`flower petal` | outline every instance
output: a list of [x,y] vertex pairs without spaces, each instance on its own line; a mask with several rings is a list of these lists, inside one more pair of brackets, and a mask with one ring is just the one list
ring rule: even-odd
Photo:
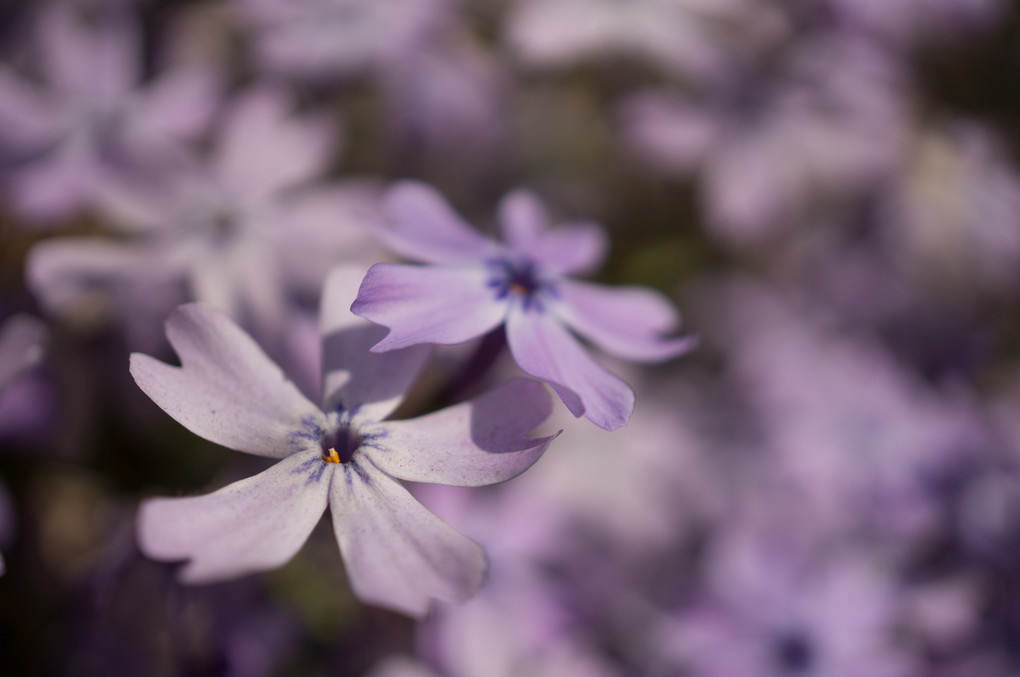
[[544,207],[535,195],[529,191],[518,190],[509,194],[501,201],[499,209],[501,226],[505,238],[512,249],[541,264],[550,271],[559,274],[577,273],[592,270],[602,262],[607,251],[607,241],[604,229],[593,223],[581,223],[565,224],[552,229],[548,229],[549,219]]
[[195,67],[175,69],[163,75],[146,90],[137,96],[131,112],[149,131],[177,139],[192,139],[202,132],[215,113],[220,102],[222,88],[220,74],[214,70]]
[[679,324],[679,318],[671,303],[661,294],[653,290],[639,287],[611,287],[562,279],[556,286],[561,302],[555,305],[555,312],[573,329],[606,351],[624,359],[653,362],[673,358],[693,348],[695,341],[694,337],[660,338],[659,333],[672,330]]
[[583,415],[601,428],[613,430],[626,424],[633,410],[635,394],[627,384],[597,364],[584,349],[555,318],[543,313],[528,311],[516,307],[508,314],[506,329],[509,348],[517,363],[525,372],[550,384],[570,411],[576,416]]
[[68,6],[57,5],[49,8],[40,18],[39,35],[42,57],[41,62],[48,80],[60,89],[92,101],[124,95],[137,81],[137,68],[139,53],[137,32],[131,24],[117,16],[104,16],[90,27]]
[[326,509],[330,477],[316,471],[326,466],[316,451],[291,455],[258,475],[233,483],[209,495],[183,498],[159,498],[143,501],[138,516],[139,545],[147,556],[160,560],[190,560],[180,573],[180,580],[187,583],[206,583],[224,580],[281,566],[299,550]]
[[502,252],[499,244],[477,232],[454,212],[439,193],[424,183],[404,181],[389,189],[384,197],[385,210],[390,218],[390,226],[380,230],[380,236],[395,252],[413,260],[440,264],[479,263]]
[[365,272],[363,268],[355,266],[343,266],[333,270],[327,279],[323,293],[320,316],[320,331],[323,347],[323,410],[332,411],[341,405],[345,410],[358,409],[358,416],[370,421],[381,421],[399,405],[408,389],[417,378],[431,350],[423,344],[381,354],[368,351],[384,337],[386,329],[356,316],[350,310]]
[[554,437],[529,438],[525,435],[547,418],[551,411],[551,398],[541,383],[527,379],[516,379],[471,400],[416,419],[388,422],[384,424],[385,434],[366,451],[381,470],[402,480],[462,486],[479,486],[504,481],[521,473],[537,461]]
[[238,327],[222,312],[204,304],[186,304],[178,308],[167,321],[167,337],[181,359],[182,367],[172,367],[144,354],[131,354],[130,370],[137,383],[156,404],[191,431],[211,441],[236,450],[276,458],[287,456],[300,447],[301,439],[294,437],[302,428],[321,424],[323,415],[296,387],[264,353],[250,336]]
[[8,152],[12,149],[36,151],[40,147],[55,141],[61,132],[60,108],[43,92],[33,85],[23,80],[11,70],[0,64],[0,135]]
[[454,268],[389,264],[376,264],[367,272],[351,310],[354,314],[389,328],[389,334],[373,347],[373,352],[380,352],[422,343],[449,345],[457,344],[485,334],[499,325],[505,317],[506,303],[496,299],[495,292],[488,286],[489,274],[483,267]]
[[259,199],[314,178],[325,169],[335,147],[333,128],[325,118],[300,117],[293,115],[293,103],[283,89],[265,86],[250,90],[241,96],[229,112],[216,151],[216,161],[220,177],[237,199]]
[[340,465],[332,478],[330,500],[334,529],[352,588],[360,599],[421,618],[427,613],[431,599],[446,601],[463,601],[473,595],[484,581],[488,564],[482,547],[456,531],[425,508],[396,481],[377,469],[369,459],[363,462]]

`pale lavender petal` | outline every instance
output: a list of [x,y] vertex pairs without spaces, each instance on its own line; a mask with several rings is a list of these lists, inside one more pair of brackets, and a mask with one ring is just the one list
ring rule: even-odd
[[688,174],[700,164],[719,137],[725,115],[708,106],[694,104],[669,92],[651,90],[637,94],[625,101],[620,110],[620,115],[627,143],[636,154],[656,168],[669,173]]
[[506,329],[509,348],[517,363],[525,372],[550,384],[570,411],[576,416],[583,415],[601,428],[613,430],[626,424],[633,410],[635,394],[627,384],[597,364],[585,350],[555,318],[540,312],[528,311],[514,307],[508,315]]
[[273,241],[288,283],[298,290],[317,296],[329,271],[340,262],[369,264],[392,259],[378,237],[376,225],[380,219],[380,202],[381,190],[378,182],[370,180],[346,180],[302,190],[278,205],[271,217]]
[[673,306],[665,296],[653,290],[639,287],[612,287],[569,280],[559,280],[556,287],[560,302],[554,305],[555,313],[571,328],[609,353],[628,360],[653,362],[673,358],[693,348],[694,341],[691,337],[663,338],[659,334],[674,330],[679,325],[679,318]]
[[193,432],[211,441],[236,450],[269,457],[281,458],[293,453],[300,440],[295,438],[302,428],[322,423],[322,413],[300,393],[251,338],[220,311],[202,304],[187,304],[178,308],[167,321],[167,336],[182,362],[182,367],[173,367],[146,355],[132,354],[130,364],[131,373],[142,390],[172,417]]
[[460,534],[426,509],[395,480],[386,475],[366,459],[363,463],[342,464],[333,475],[329,501],[336,535],[352,589],[358,597],[368,602],[397,610],[421,618],[427,613],[431,600],[462,601],[472,596],[483,583],[487,568],[485,553],[477,543]]
[[35,87],[24,81],[7,68],[0,65],[0,137],[5,143],[17,148],[30,148],[53,142],[61,132],[58,107]]
[[184,583],[210,583],[279,567],[288,561],[299,550],[323,515],[327,504],[330,476],[316,471],[324,465],[317,450],[291,455],[258,475],[234,483],[209,495],[181,498],[157,498],[144,501],[140,507],[137,525],[140,549],[148,556],[163,561],[189,560],[179,574]]
[[216,150],[216,165],[223,184],[239,199],[257,199],[312,179],[324,170],[334,150],[335,142],[333,127],[327,119],[293,114],[294,103],[280,87],[263,86],[248,91],[235,102],[226,118],[221,138]]
[[95,188],[102,179],[104,172],[84,148],[65,144],[47,157],[14,175],[11,182],[15,201],[19,210],[31,218],[41,222],[66,216],[89,203],[95,192]]
[[516,379],[471,400],[416,419],[386,422],[380,429],[386,432],[365,451],[382,471],[399,479],[459,486],[480,486],[503,481],[518,475],[536,462],[554,437],[528,438],[526,434],[546,419],[551,412],[551,398],[542,384],[528,379]]
[[93,100],[124,94],[134,86],[138,78],[139,47],[137,33],[126,23],[116,18],[104,17],[91,26],[75,16],[71,8],[57,6],[52,8],[42,17],[40,27],[40,41],[42,48],[42,62],[49,80],[62,89]]
[[462,220],[450,207],[440,194],[424,183],[406,181],[397,184],[387,192],[384,198],[385,209],[390,219],[389,226],[381,229],[380,236],[394,251],[408,258],[429,263],[449,264],[476,263],[499,254],[502,250],[496,242],[483,236]]
[[551,272],[563,275],[589,272],[596,269],[603,261],[608,250],[608,242],[605,231],[600,225],[593,223],[569,223],[560,225],[548,231],[529,253],[530,258],[540,263]]
[[501,201],[498,208],[500,223],[504,239],[513,250],[526,251],[532,248],[549,226],[548,214],[539,199],[530,191],[519,189],[506,195]]
[[560,274],[578,273],[593,270],[603,259],[607,250],[607,240],[604,230],[596,224],[590,223],[565,224],[549,230],[546,211],[536,196],[528,191],[518,190],[505,197],[501,202],[499,209],[502,230],[510,248],[541,264],[549,271]]
[[215,112],[219,103],[221,86],[219,74],[209,69],[192,68],[182,69],[165,74],[145,91],[137,96],[132,109],[133,117],[150,131],[173,138],[182,139],[192,139],[203,131]]
[[488,286],[489,274],[483,267],[448,268],[391,264],[375,264],[367,273],[351,310],[357,315],[390,329],[389,334],[372,349],[375,353],[422,343],[453,345],[484,335],[503,322],[506,311],[506,303],[498,300],[493,289]]
[[26,315],[20,314],[8,318],[0,328],[0,394],[12,378],[37,363],[42,357],[43,344],[47,334],[45,326],[39,319]]
[[366,271],[362,267],[344,266],[334,270],[327,279],[323,293],[320,316],[320,331],[323,347],[323,398],[325,411],[333,411],[339,406],[348,411],[356,409],[358,417],[370,421],[381,421],[400,405],[406,392],[419,375],[431,349],[427,345],[414,346],[381,354],[368,352],[370,348],[383,338],[387,330],[354,315],[350,309]]

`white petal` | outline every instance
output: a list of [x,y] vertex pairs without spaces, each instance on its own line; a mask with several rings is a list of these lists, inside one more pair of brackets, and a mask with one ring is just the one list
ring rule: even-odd
[[379,427],[384,434],[365,451],[384,472],[404,480],[462,486],[479,486],[503,481],[518,475],[537,461],[553,437],[527,438],[526,434],[547,418],[551,411],[551,398],[542,384],[528,379],[516,379],[471,400],[416,419],[388,422]]
[[354,462],[339,466],[332,479],[330,499],[334,528],[350,582],[355,594],[365,601],[419,617],[426,615],[431,600],[462,601],[472,596],[484,581],[487,565],[485,554],[478,544],[457,532],[426,509],[395,480],[381,472],[364,456],[356,457]]
[[299,550],[323,514],[326,506],[332,465],[324,463],[316,450],[289,456],[257,476],[236,482],[208,495],[183,498],[155,498],[142,503],[138,518],[139,546],[147,556],[161,560],[190,560],[180,573],[181,581],[189,583],[209,583],[282,566]]
[[364,267],[344,266],[332,271],[324,287],[320,317],[320,329],[323,347],[323,379],[324,409],[331,412],[339,406],[349,411],[357,408],[357,417],[370,421],[381,421],[399,405],[408,389],[418,377],[430,352],[429,346],[422,345],[381,353],[372,353],[368,350],[387,334],[387,329],[369,322],[353,314],[350,309],[366,271]]
[[167,321],[167,337],[182,361],[182,367],[173,367],[148,356],[136,353],[131,356],[130,370],[138,385],[165,411],[193,432],[209,440],[237,450],[280,459],[302,448],[309,441],[301,435],[321,426],[324,417],[317,407],[307,400],[249,336],[220,311],[202,304],[188,304],[178,308]]

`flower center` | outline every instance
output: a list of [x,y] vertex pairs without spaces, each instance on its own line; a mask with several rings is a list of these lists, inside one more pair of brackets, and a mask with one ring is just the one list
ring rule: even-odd
[[320,442],[322,453],[322,460],[327,463],[347,464],[351,461],[355,453],[362,444],[362,437],[346,426],[341,426],[335,432],[325,435]]
[[494,259],[489,262],[490,278],[487,286],[495,290],[497,299],[520,298],[525,309],[535,308],[541,309],[540,298],[541,293],[551,291],[549,284],[540,279],[534,264],[530,261],[514,261],[506,259]]

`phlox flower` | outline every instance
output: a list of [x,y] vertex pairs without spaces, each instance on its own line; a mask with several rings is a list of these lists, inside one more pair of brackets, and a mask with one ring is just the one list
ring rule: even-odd
[[753,677],[849,677],[857,675],[896,677],[918,674],[913,656],[896,643],[894,632],[900,606],[900,592],[882,562],[864,552],[833,551],[823,554],[824,548],[803,542],[796,519],[767,527],[740,524],[719,535],[709,551],[705,567],[708,579],[692,603],[652,632],[663,658],[678,672],[696,677],[726,677],[734,675]]
[[626,2],[615,0],[521,0],[514,5],[505,25],[504,38],[522,61],[535,66],[564,66],[595,58],[625,56],[636,57],[667,70],[682,73],[703,72],[713,69],[720,60],[722,43],[718,23],[741,20],[753,7],[742,0],[641,0]]
[[86,24],[71,8],[57,4],[40,15],[37,37],[41,82],[32,82],[8,67],[0,65],[0,143],[12,162],[11,188],[16,206],[25,214],[40,221],[62,216],[82,207],[93,206],[110,181],[127,176],[154,180],[179,162],[183,143],[199,136],[214,111],[219,99],[218,76],[208,69],[183,66],[167,69],[150,82],[141,83],[141,46],[138,31],[122,12],[110,12],[93,25]]
[[239,17],[255,31],[256,60],[270,72],[312,78],[361,75],[400,62],[402,57],[425,41],[448,20],[451,13],[447,0],[234,0]]
[[552,438],[528,438],[524,435],[548,416],[552,402],[536,381],[514,380],[471,401],[411,420],[383,421],[398,405],[429,354],[424,346],[379,356],[367,352],[383,331],[360,320],[348,312],[362,270],[339,268],[327,279],[319,324],[323,343],[323,408],[310,403],[243,331],[217,310],[202,304],[183,305],[168,319],[167,334],[183,365],[175,368],[142,354],[132,355],[131,372],[139,386],[170,415],[200,436],[237,450],[280,460],[266,471],[205,496],[149,499],[141,505],[138,526],[141,549],[159,560],[188,560],[180,576],[188,584],[217,581],[283,565],[301,547],[328,505],[349,580],[358,598],[417,616],[426,614],[431,599],[464,600],[475,592],[485,577],[486,561],[482,548],[427,511],[396,480],[471,486],[491,484],[517,475],[536,461]]
[[652,87],[638,92],[621,102],[620,115],[624,140],[633,153],[655,170],[670,176],[698,175],[700,195],[708,226],[731,243],[754,246],[804,217],[822,200],[832,201],[861,193],[891,175],[904,142],[904,91],[909,91],[895,61],[889,59],[866,43],[835,36],[823,36],[798,44],[781,58],[778,72],[761,72],[761,64],[737,66],[721,72],[692,91]]
[[989,129],[972,120],[955,119],[918,127],[912,136],[910,150],[898,173],[888,184],[879,209],[881,243],[889,256],[913,279],[968,287],[1010,289],[1017,284],[1020,255],[1020,175],[1004,150],[1005,143]]
[[110,189],[102,204],[111,221],[134,233],[121,241],[61,237],[38,244],[28,259],[28,283],[49,311],[65,316],[81,311],[83,297],[99,294],[116,300],[110,312],[123,314],[125,322],[152,327],[152,317],[163,317],[181,301],[191,299],[215,305],[250,327],[263,344],[277,347],[282,339],[279,328],[285,324],[291,294],[315,298],[328,271],[338,260],[351,260],[363,254],[376,260],[378,248],[359,214],[373,211],[377,191],[367,182],[316,183],[333,157],[338,142],[332,121],[317,113],[297,114],[291,97],[280,87],[265,85],[246,89],[226,108],[208,157],[196,161],[152,190]]
[[382,352],[422,343],[457,344],[479,337],[505,324],[508,347],[518,365],[527,373],[550,384],[574,416],[584,416],[602,428],[613,430],[627,423],[633,409],[634,393],[625,382],[596,363],[572,335],[570,328],[612,354],[634,361],[661,361],[681,354],[692,347],[691,338],[662,338],[660,334],[673,330],[678,325],[678,315],[664,295],[639,287],[612,288],[568,278],[568,274],[588,270],[601,260],[606,247],[604,232],[594,224],[575,223],[546,231],[548,218],[538,199],[526,191],[513,192],[504,199],[499,209],[505,244],[481,235],[459,218],[436,191],[422,184],[407,181],[392,188],[383,199],[392,222],[380,235],[396,253],[434,265],[375,264],[366,276],[351,311],[391,330],[372,350]]

